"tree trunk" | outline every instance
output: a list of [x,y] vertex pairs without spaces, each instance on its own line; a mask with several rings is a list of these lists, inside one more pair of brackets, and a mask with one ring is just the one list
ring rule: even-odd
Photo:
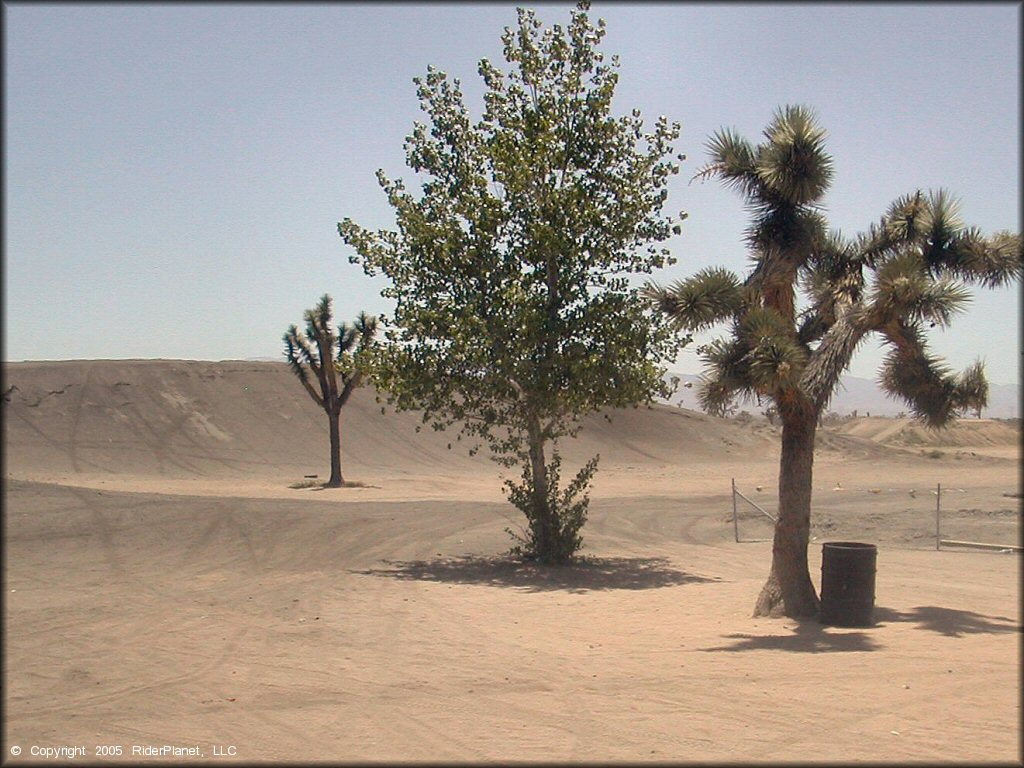
[[330,430],[331,474],[329,479],[325,487],[336,488],[343,486],[343,480],[341,466],[340,410],[336,412],[332,411],[328,411]]
[[528,422],[529,458],[531,467],[532,489],[533,526],[535,538],[536,554],[541,561],[547,562],[555,548],[557,536],[557,523],[548,504],[548,478],[543,433],[539,418],[530,415]]
[[819,601],[810,577],[807,558],[809,541],[813,461],[817,414],[812,408],[800,408],[796,412],[782,413],[783,428],[779,483],[779,516],[774,530],[772,567],[768,578],[757,600],[753,616],[788,617],[795,618],[812,617],[817,614]]

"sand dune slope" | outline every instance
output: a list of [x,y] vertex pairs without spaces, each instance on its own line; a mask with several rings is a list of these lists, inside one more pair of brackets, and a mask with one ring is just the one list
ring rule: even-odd
[[[315,474],[322,480],[329,472],[326,416],[310,400],[283,362],[73,361],[7,364],[4,369],[4,429],[8,475],[26,479],[92,485],[116,479],[145,489],[174,488],[281,488]],[[569,470],[600,454],[602,472],[657,482],[657,476],[684,483],[693,472],[728,484],[729,473],[715,470],[727,464],[758,467],[758,476],[777,473],[779,430],[760,419],[743,424],[661,404],[587,416],[580,436],[561,445]],[[479,485],[482,476],[495,477],[500,473],[485,451],[472,458],[454,430],[435,432],[415,413],[396,413],[367,388],[357,390],[342,412],[343,463],[346,477],[377,485],[432,477],[438,484]],[[880,459],[899,461],[903,454],[880,439],[872,419],[866,428],[857,425],[821,431],[818,448],[823,460]],[[994,440],[1005,446],[1008,426]]]
[[[545,569],[505,557],[519,514],[503,501],[495,464],[446,447],[451,435],[415,431],[415,414],[382,414],[370,391],[359,392],[344,414],[346,470],[369,487],[324,491],[288,488],[305,474],[324,474],[327,426],[283,364],[166,361],[74,362],[5,365],[4,684],[5,745],[24,749],[11,763],[32,762],[31,747],[121,746],[123,763],[159,762],[132,749],[166,745],[196,749],[207,761],[261,763],[334,761],[537,762],[1020,762],[1020,556],[990,551],[934,549],[935,502],[942,504],[944,535],[1003,543],[1020,540],[1017,461],[944,449],[934,458],[860,434],[821,433],[816,464],[810,569],[818,582],[823,540],[854,539],[878,544],[875,626],[849,629],[749,616],[770,561],[770,520],[752,504],[773,511],[779,432],[763,422],[740,424],[673,408],[633,409],[588,420],[579,441],[565,447],[567,464],[601,453],[581,565]],[[734,477],[745,493],[734,528],[729,488]]]
[[[172,489],[210,490],[246,487],[263,494],[315,474],[322,480],[329,474],[327,418],[306,395],[285,364],[263,362],[125,361],[70,361],[66,362],[8,364],[5,369],[4,420],[8,475],[27,479],[93,485],[117,481],[141,490]],[[770,431],[742,428],[729,422],[673,407],[656,405],[588,417],[579,439],[566,441],[562,450],[569,470],[600,453],[603,468],[630,473],[672,470],[689,463],[708,464],[739,456],[755,461],[770,461],[777,453],[777,439]],[[432,493],[447,485],[495,486],[499,470],[483,451],[472,458],[455,431],[436,432],[415,413],[396,413],[380,403],[372,389],[358,389],[342,413],[343,464],[346,478],[381,487],[408,486],[410,482],[423,492]]]
[[[53,463],[56,472],[158,473],[169,476],[272,476],[323,465],[327,422],[284,364],[264,362],[120,361],[72,361],[68,362],[7,364],[4,400],[8,441],[19,446],[8,467],[16,471]],[[360,388],[343,411],[344,454],[354,471],[382,468],[395,472],[453,465],[461,469],[488,464],[467,459],[465,450],[447,450],[454,434],[433,432],[428,425],[417,435],[418,414],[383,412],[372,391]],[[728,447],[719,430],[693,429],[711,420],[701,415],[657,405],[657,416],[639,408],[610,424],[599,418],[591,420],[580,453],[612,450],[614,461],[675,461],[682,452],[681,441],[715,455],[724,455]],[[746,439],[745,445],[764,448],[767,441]],[[673,415],[666,425],[660,421],[665,413]]]
[[836,427],[833,431],[840,435],[867,438],[882,444],[911,450],[922,449],[951,448],[963,452],[974,452],[995,457],[1018,458],[1020,454],[1021,434],[1019,421],[966,418],[959,419],[953,427],[945,429],[931,429],[911,419],[889,419],[868,417],[851,420]]

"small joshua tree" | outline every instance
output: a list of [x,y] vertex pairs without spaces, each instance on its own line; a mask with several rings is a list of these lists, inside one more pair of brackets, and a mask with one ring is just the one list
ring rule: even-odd
[[[343,324],[333,331],[332,298],[325,293],[316,307],[305,312],[306,333],[301,332],[292,324],[283,337],[286,347],[285,352],[289,365],[315,403],[327,413],[330,429],[331,475],[325,487],[341,487],[344,483],[341,466],[340,412],[354,389],[361,384],[365,370],[365,353],[371,345],[376,331],[376,319],[361,312],[353,325]],[[310,371],[319,385],[319,393],[311,381]]]

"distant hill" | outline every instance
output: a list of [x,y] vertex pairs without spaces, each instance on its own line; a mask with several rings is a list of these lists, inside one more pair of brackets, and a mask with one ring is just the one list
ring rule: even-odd
[[[834,396],[827,410],[842,415],[850,415],[855,411],[862,416],[896,416],[910,410],[902,401],[889,398],[873,381],[846,375],[841,381],[841,387]],[[983,416],[989,418],[1020,418],[1020,391],[1017,385],[990,384],[989,405],[983,412]],[[668,376],[678,376],[681,384],[669,403],[700,411],[697,393],[700,377],[671,371]],[[761,410],[755,404],[739,404],[737,412],[745,410],[755,414]]]

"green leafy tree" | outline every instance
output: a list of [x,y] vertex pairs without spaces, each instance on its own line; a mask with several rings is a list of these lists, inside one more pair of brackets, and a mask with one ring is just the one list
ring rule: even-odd
[[745,279],[716,266],[667,287],[652,286],[647,294],[666,314],[694,332],[729,322],[729,334],[701,348],[707,367],[700,396],[704,409],[720,414],[737,398],[770,400],[782,425],[779,505],[770,575],[756,602],[755,616],[815,616],[819,602],[807,566],[816,425],[860,343],[874,333],[890,348],[879,377],[885,391],[906,401],[916,416],[934,428],[948,424],[958,413],[985,405],[988,388],[980,361],[957,376],[927,350],[926,327],[945,327],[970,298],[967,285],[1000,286],[1019,278],[1022,266],[1021,236],[1004,231],[989,237],[961,223],[955,202],[946,191],[910,194],[895,201],[877,223],[852,241],[828,229],[821,203],[832,178],[832,160],[825,150],[825,133],[809,109],[793,105],[778,111],[764,133],[764,141],[756,146],[725,129],[709,139],[710,160],[697,177],[719,179],[742,194],[752,218],[746,237],[754,265]]
[[286,357],[290,367],[314,402],[326,412],[329,421],[331,473],[325,487],[341,487],[344,483],[341,465],[341,446],[340,415],[353,390],[362,383],[366,369],[366,355],[372,345],[376,330],[376,319],[361,312],[352,326],[344,322],[335,333],[331,297],[325,293],[316,307],[305,311],[306,332],[302,333],[295,325],[291,325],[283,336]]
[[606,63],[597,47],[605,33],[603,20],[592,25],[584,2],[573,11],[569,27],[544,28],[532,11],[519,9],[517,28],[507,28],[502,38],[508,74],[483,59],[477,68],[485,89],[483,117],[474,123],[467,112],[459,82],[432,67],[414,83],[430,124],[416,123],[405,144],[407,165],[423,179],[421,195],[414,195],[379,171],[378,180],[396,214],[397,230],[368,231],[346,218],[338,231],[369,275],[383,273],[391,283],[381,294],[396,301],[377,381],[398,409],[422,409],[424,422],[440,430],[456,424],[472,439],[471,453],[486,444],[495,460],[507,467],[522,465],[521,480],[505,482],[508,499],[526,515],[528,526],[519,537],[522,552],[543,562],[565,563],[580,549],[587,510],[587,489],[598,462],[592,458],[565,486],[561,485],[559,440],[577,434],[581,414],[646,401],[663,386],[660,362],[673,354],[681,339],[664,317],[641,302],[629,275],[650,272],[670,261],[668,251],[656,245],[678,232],[684,214],[662,215],[668,179],[679,170],[671,148],[680,128],[663,117],[646,133],[638,110],[618,118],[610,112],[619,62]]

